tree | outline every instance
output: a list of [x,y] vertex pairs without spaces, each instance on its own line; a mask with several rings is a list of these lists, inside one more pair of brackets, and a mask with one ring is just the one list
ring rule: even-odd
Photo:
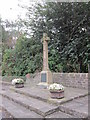
[[21,36],[17,41],[15,48],[16,49],[10,50],[5,51],[5,53],[3,57],[3,75],[12,75],[23,76],[27,74],[28,73],[34,73],[36,70],[41,71],[42,65],[42,48],[40,44],[32,38],[26,38],[25,36]]
[[[53,2],[49,2],[47,3],[39,4],[34,6],[33,9],[30,7],[27,8],[28,12],[27,14],[28,18],[27,20],[23,20],[24,26],[25,27],[26,25],[26,30],[27,30],[23,36],[19,36],[19,37],[15,46],[15,47],[11,53],[11,50],[9,50],[5,51],[5,53],[3,57],[3,75],[8,74],[15,75],[19,75],[21,76],[26,74],[30,72],[30,73],[34,73],[36,71],[41,71],[42,67],[42,48],[41,39],[44,31],[45,32],[46,32],[50,38],[51,39],[49,43],[49,66],[52,71],[59,72],[87,72],[88,70],[89,57],[90,49],[90,45],[89,41],[90,37],[89,31],[90,33],[90,20],[89,22],[90,16],[90,2],[86,3],[67,3]],[[4,68],[5,66],[6,64],[6,68]],[[27,33],[30,32],[29,34]],[[28,37],[26,36],[29,35]]]
[[[31,27],[33,34],[34,38],[39,41],[41,39],[43,32],[46,32],[51,39],[50,44],[49,42],[50,49],[49,47],[49,52],[53,50],[53,49],[59,52],[56,52],[58,56],[59,59],[61,55],[61,58],[59,62],[57,61],[54,65],[60,64],[58,63],[66,64],[66,67],[64,65],[64,68],[70,68],[64,72],[68,72],[72,71],[81,72],[87,72],[87,66],[89,54],[89,43],[90,33],[89,35],[90,27],[90,20],[89,22],[90,16],[90,2],[86,3],[66,3],[54,2],[51,2],[43,4],[38,4],[34,9],[35,11],[33,19],[32,20],[32,16],[29,15],[31,14],[28,14],[28,16],[30,20],[29,24]],[[29,12],[27,13],[30,13],[30,9],[29,8]],[[55,69],[54,70],[55,72]]]

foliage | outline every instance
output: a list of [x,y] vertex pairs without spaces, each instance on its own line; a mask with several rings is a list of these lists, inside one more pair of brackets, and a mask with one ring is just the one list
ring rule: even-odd
[[54,83],[49,86],[49,90],[52,91],[64,90],[64,86],[61,84]]
[[14,51],[13,51],[10,49],[6,49],[4,55],[3,55],[2,68],[2,75],[9,75],[10,76],[14,74],[14,67],[15,63],[14,56]]
[[[90,49],[89,46],[90,33],[89,35],[90,29],[90,2],[82,3],[70,3],[52,2],[47,2],[49,3],[39,4],[36,6],[33,19],[31,18],[32,16],[31,17],[28,11],[28,17],[30,20],[29,24],[32,30],[34,38],[37,40],[41,39],[43,32],[46,32],[50,38],[51,40],[49,44],[50,50],[49,62],[50,68],[54,71],[60,71],[55,67],[60,63],[64,66],[60,67],[62,68],[64,72],[87,72],[87,65],[89,61],[89,53]],[[52,55],[52,51],[55,50],[55,55]],[[57,59],[56,61],[56,57],[57,55]],[[30,9],[29,10],[30,12]]]
[[13,85],[18,84],[24,84],[24,80],[20,78],[15,78],[17,79],[13,79],[12,82]]
[[11,75],[22,76],[27,74],[28,73],[32,73],[36,71],[38,68],[38,71],[40,71],[42,66],[41,67],[42,63],[42,51],[41,46],[40,44],[36,44],[34,40],[32,39],[33,38],[29,39],[23,36],[21,37],[17,40],[17,42],[15,48],[16,49],[10,50],[10,49],[5,51],[5,53],[3,57],[3,62],[2,66],[3,68],[3,75]]
[[[42,48],[41,39],[44,32],[46,32],[50,38],[50,41],[48,45],[49,47],[49,66],[52,71],[59,72],[87,72],[88,68],[90,51],[90,42],[89,44],[90,38],[90,2],[76,3],[71,3],[51,2],[46,2],[48,3],[39,4],[35,5],[32,10],[32,7],[27,7],[27,15],[28,19],[24,21],[24,26],[28,29],[29,33],[26,32],[24,36],[19,36],[19,39],[18,39],[14,50],[9,49],[5,50],[5,53],[3,57],[3,75],[17,75],[21,76],[26,74],[29,73],[33,73],[38,70],[39,71],[41,71],[42,67]],[[28,34],[29,38],[26,37]],[[32,14],[34,15],[32,17],[31,13]],[[30,27],[30,32],[29,30]]]

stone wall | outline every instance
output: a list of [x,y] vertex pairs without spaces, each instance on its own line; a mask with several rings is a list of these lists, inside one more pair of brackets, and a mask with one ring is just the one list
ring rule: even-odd
[[53,73],[53,82],[59,83],[64,85],[65,86],[71,87],[70,86],[72,87],[79,88],[89,89],[88,88],[88,73]]

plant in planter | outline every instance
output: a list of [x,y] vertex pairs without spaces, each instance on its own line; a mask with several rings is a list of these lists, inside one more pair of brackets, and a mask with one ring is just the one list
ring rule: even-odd
[[15,87],[16,88],[20,88],[24,87],[24,80],[20,78],[16,78],[18,79],[14,79],[13,78],[12,83]]
[[59,98],[57,99],[61,98],[64,98],[64,86],[60,84],[54,83],[49,86],[49,90],[51,94],[51,98],[57,98],[55,99]]

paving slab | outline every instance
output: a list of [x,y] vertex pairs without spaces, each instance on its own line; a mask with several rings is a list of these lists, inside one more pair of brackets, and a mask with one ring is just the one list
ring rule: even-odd
[[0,120],[2,119],[2,108],[0,106]]
[[[43,117],[36,113],[25,108],[26,107],[21,106],[18,104],[14,102],[9,100],[6,98],[1,97],[1,94],[0,97],[1,98],[3,99],[3,104],[0,104],[1,108],[0,106],[0,120],[3,118],[4,119],[5,117],[6,120],[10,120],[8,119],[13,120],[15,119],[13,118],[35,118],[43,120],[42,119]],[[17,114],[20,113],[22,114]]]
[[60,111],[59,111],[57,112],[56,112],[52,114],[47,116],[46,118],[76,118],[73,116]]
[[5,119],[7,118],[11,120],[13,120],[13,116],[4,108],[2,108],[2,118],[6,118]]
[[89,101],[88,97],[89,99],[90,95],[83,97],[79,99],[76,99],[73,101],[81,104],[88,104],[88,99]]
[[[62,99],[51,99],[50,97],[50,93],[48,89],[43,89],[38,87],[34,85],[35,86],[30,86],[26,84],[24,88],[17,89],[19,88],[14,88],[14,86],[9,86],[4,88],[4,85],[3,87],[2,94],[9,99],[17,103],[22,106],[34,111],[35,112],[45,117],[46,115],[48,119],[49,118],[60,118],[60,115],[62,119],[62,117],[69,118],[67,117],[73,118],[72,116],[80,118],[87,118],[88,116],[88,112],[87,114],[88,108],[88,99],[87,94],[88,96],[88,90],[75,88],[66,87],[65,90],[65,97]],[[59,110],[58,108],[59,106]],[[65,115],[64,113],[65,111]]]
[[29,111],[31,110],[24,108],[26,107],[21,106],[18,104],[14,102],[7,99],[8,98],[3,98],[3,106],[6,110],[7,109],[8,112],[12,114],[11,115],[15,118],[41,118],[43,117],[38,114],[32,111]]
[[57,110],[58,110],[59,107],[45,102],[41,101],[37,99],[32,98],[27,96],[25,96],[21,94],[16,93],[12,91],[6,90],[8,91],[2,91],[2,95],[5,97],[6,97],[11,100],[29,109],[34,111],[39,114],[43,116],[45,116],[52,113]]
[[67,87],[65,87],[64,97],[65,96],[63,99],[53,99],[50,97],[50,93],[48,89],[39,88],[38,86],[34,86],[32,87],[28,86],[30,87],[26,86],[24,88],[18,89],[13,87],[13,86],[9,88],[19,93],[24,94],[28,96],[43,100],[44,101],[48,102],[55,103],[58,105],[58,104],[62,104],[63,103],[74,99],[80,97],[88,95],[88,90],[75,88]]
[[[40,117],[37,117],[37,115],[41,117],[40,118],[43,118],[43,117],[32,111],[31,111],[28,109],[22,106],[17,103],[15,103],[15,102],[8,99],[9,98],[2,97],[3,102],[2,106],[6,109],[7,109],[8,112],[10,112],[13,118],[38,118]],[[59,111],[60,112],[56,112],[51,114],[44,118],[75,118],[74,117],[70,115]],[[19,115],[17,115],[18,113],[19,111]],[[5,114],[4,117],[5,119]],[[44,108],[43,109],[44,111]]]
[[80,118],[88,118],[88,96],[85,97],[76,99],[72,101],[65,103],[60,106],[60,110],[66,113],[74,115],[74,116],[78,116]]

